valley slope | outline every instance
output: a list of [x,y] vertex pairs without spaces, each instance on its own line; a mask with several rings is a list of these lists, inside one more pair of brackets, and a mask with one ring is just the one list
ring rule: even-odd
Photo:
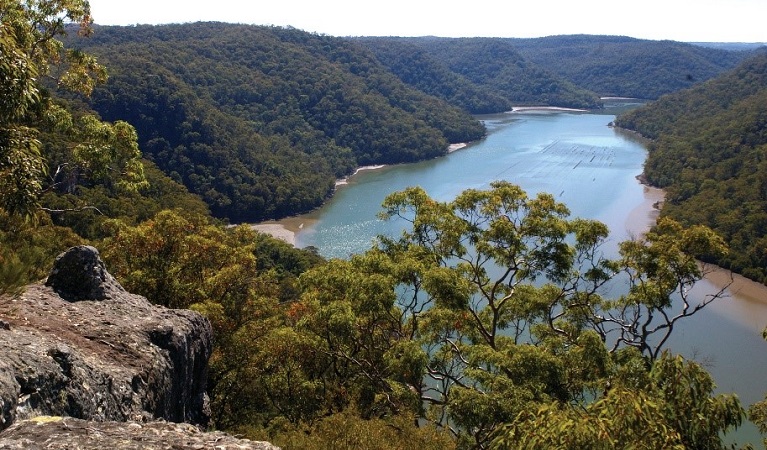
[[730,248],[729,254],[713,261],[762,283],[767,283],[767,52],[762,52],[728,73],[684,91],[669,95],[618,118],[617,125],[634,130],[653,140],[645,168],[645,175],[650,183],[666,189],[667,194],[662,213],[688,225],[707,225],[723,236]]

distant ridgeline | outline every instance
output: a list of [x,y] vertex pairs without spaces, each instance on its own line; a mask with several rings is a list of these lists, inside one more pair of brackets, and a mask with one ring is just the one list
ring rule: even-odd
[[473,141],[484,136],[484,126],[469,114],[501,112],[521,103],[586,108],[600,107],[599,95],[655,98],[714,76],[733,66],[747,54],[685,44],[610,37],[580,36],[531,39],[471,38],[336,38],[288,28],[205,23],[178,25],[122,27],[98,27],[91,39],[74,39],[68,44],[98,56],[110,71],[110,82],[95,91],[89,104],[106,120],[126,120],[136,127],[142,152],[164,172],[202,198],[215,216],[239,222],[282,217],[316,208],[333,192],[334,180],[350,173],[358,165],[410,162],[444,155],[449,143]]
[[[650,99],[691,86],[697,82],[709,79],[735,66],[750,53],[743,51],[731,51],[671,41],[652,41],[612,36],[573,35],[528,39],[494,38],[358,38],[373,50],[379,59],[405,82],[433,95],[443,98],[474,113],[494,112],[495,103],[481,98],[480,93],[492,99],[499,97],[516,105],[525,103],[580,108],[592,108],[599,105],[599,96],[618,96]],[[467,89],[465,85],[480,87],[478,92]]]
[[653,140],[644,172],[649,182],[667,190],[667,197],[662,213],[688,225],[703,224],[712,228],[724,237],[730,248],[729,255],[714,262],[767,285],[767,49],[763,49],[759,54],[744,62],[734,70],[687,90],[666,96],[655,102],[620,117],[617,122],[619,126],[637,131]]

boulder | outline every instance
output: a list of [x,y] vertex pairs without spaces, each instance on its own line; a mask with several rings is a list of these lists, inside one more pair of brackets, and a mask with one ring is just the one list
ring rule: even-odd
[[126,292],[113,276],[107,272],[106,268],[96,248],[89,246],[77,246],[61,254],[55,259],[54,264],[45,284],[50,287],[62,298],[68,301],[95,300],[103,300],[122,295]]

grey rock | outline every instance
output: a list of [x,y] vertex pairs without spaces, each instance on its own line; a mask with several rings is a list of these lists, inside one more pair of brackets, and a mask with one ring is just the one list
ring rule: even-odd
[[[95,249],[82,247],[59,257],[46,285],[38,284],[30,285],[18,296],[0,296],[0,317],[5,325],[0,328],[0,431],[16,421],[43,415],[64,416],[97,421],[147,421],[157,419],[206,425],[209,419],[208,400],[205,391],[207,379],[207,364],[212,348],[212,332],[209,322],[199,314],[185,310],[174,310],[152,305],[143,297],[126,292],[105,269]],[[89,276],[78,276],[75,269],[78,265]]]
[[102,300],[121,295],[126,291],[112,275],[108,273],[102,261],[96,248],[89,246],[78,246],[61,253],[56,259],[45,285],[52,287],[66,301],[96,300]]
[[210,415],[206,393],[207,365],[212,348],[212,330],[209,322],[199,314],[185,310],[173,310],[152,305],[143,297],[126,292],[109,273],[93,247],[76,247],[58,257],[46,284],[29,285],[19,296],[0,296],[0,449],[233,449],[280,450],[268,443],[238,439],[220,432],[206,433],[193,424],[206,425]]
[[222,450],[281,450],[269,443],[240,439],[218,432],[203,432],[197,427],[187,424],[170,423],[161,421],[147,423],[127,422],[90,422],[72,418],[44,416],[16,423],[0,435],[0,449],[23,449],[27,450],[46,449],[68,449],[95,450],[110,449],[133,450],[158,450],[162,449],[187,450],[211,449]]

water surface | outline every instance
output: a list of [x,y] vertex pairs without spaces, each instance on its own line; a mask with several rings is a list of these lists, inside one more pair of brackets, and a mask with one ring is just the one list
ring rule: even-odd
[[646,153],[640,142],[607,126],[615,116],[582,113],[538,111],[482,117],[489,131],[487,138],[441,158],[414,164],[386,167],[378,170],[362,172],[349,180],[322,209],[310,216],[315,221],[297,234],[298,246],[314,245],[326,257],[345,257],[369,248],[373,237],[379,234],[393,234],[399,232],[401,224],[381,222],[376,217],[387,194],[411,186],[421,186],[435,199],[448,201],[467,188],[485,189],[493,180],[507,180],[520,185],[532,196],[541,191],[551,193],[570,208],[573,216],[593,218],[606,222],[614,232],[616,240],[627,237],[626,217],[645,200],[644,188],[634,178],[641,172]]
[[[608,110],[597,113],[528,111],[481,117],[490,132],[485,139],[444,157],[429,161],[362,172],[350,179],[322,209],[303,218],[306,224],[296,236],[298,246],[315,246],[323,256],[342,258],[366,251],[377,234],[397,235],[405,224],[395,222],[383,222],[375,218],[387,194],[411,186],[422,186],[435,200],[448,201],[467,188],[488,188],[492,180],[507,180],[520,185],[532,196],[541,191],[550,193],[570,207],[573,216],[600,220],[609,226],[611,233],[608,251],[614,251],[617,243],[645,230],[654,218],[651,206],[658,194],[641,185],[635,178],[641,173],[646,151],[641,141],[626,133],[608,126],[616,117]],[[767,323],[767,304],[762,299],[733,292],[728,299],[718,302],[676,328],[670,344],[674,351],[703,362],[714,377],[721,392],[736,392],[745,406],[762,399],[767,389],[763,376],[767,371],[767,344],[761,337],[761,330]],[[740,444],[748,440],[758,445],[761,441],[754,426],[749,424],[734,435]],[[701,296],[719,289],[714,283],[703,283],[698,290]]]

